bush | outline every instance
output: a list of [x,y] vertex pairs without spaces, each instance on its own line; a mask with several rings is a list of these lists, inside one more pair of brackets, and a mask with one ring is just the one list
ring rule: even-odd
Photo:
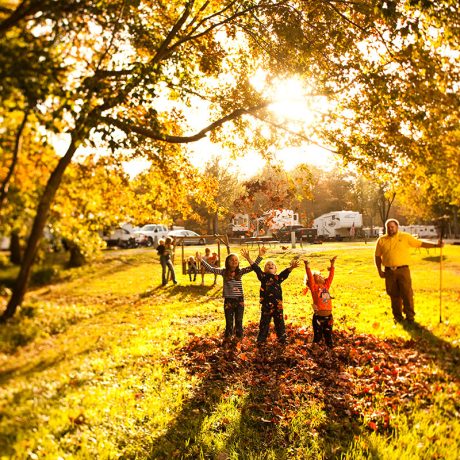
[[44,285],[49,284],[57,279],[59,272],[56,268],[52,267],[44,267],[37,270],[32,274],[31,279],[32,284],[40,286]]

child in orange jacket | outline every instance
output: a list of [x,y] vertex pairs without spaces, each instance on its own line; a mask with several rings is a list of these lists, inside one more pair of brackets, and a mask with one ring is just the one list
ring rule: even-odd
[[337,255],[330,260],[329,275],[325,280],[322,275],[318,273],[312,273],[309,264],[308,260],[304,260],[307,279],[307,285],[311,292],[313,303],[313,308],[314,312],[312,322],[314,334],[313,343],[319,343],[324,336],[326,345],[331,348],[333,347],[332,332],[333,321],[332,310],[332,303],[329,291],[334,275],[334,266]]

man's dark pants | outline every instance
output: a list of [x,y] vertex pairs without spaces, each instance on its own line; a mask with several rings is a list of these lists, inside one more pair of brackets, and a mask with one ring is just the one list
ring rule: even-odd
[[401,267],[393,270],[388,268],[385,269],[385,279],[386,293],[390,296],[393,315],[396,321],[403,321],[403,311],[407,320],[412,321],[415,315],[414,306],[412,285],[409,267]]

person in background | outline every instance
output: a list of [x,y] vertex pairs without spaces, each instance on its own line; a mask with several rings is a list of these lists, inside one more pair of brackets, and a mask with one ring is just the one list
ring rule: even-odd
[[327,346],[332,349],[333,345],[332,332],[333,326],[332,303],[329,289],[333,281],[335,270],[335,262],[337,255],[330,260],[329,275],[326,280],[319,272],[312,273],[308,259],[304,261],[306,272],[307,286],[310,290],[313,302],[313,313],[312,323],[314,335],[313,343],[320,343],[323,337]]
[[[217,263],[218,261],[217,256],[214,258],[215,253],[211,254],[211,252],[210,248],[205,248],[205,253],[203,257],[202,255],[202,260],[204,260],[210,265],[214,267],[218,267]],[[201,286],[204,286],[204,276],[207,271],[204,266],[205,265],[201,264],[201,273],[202,281]],[[216,283],[217,276],[218,275],[214,274],[214,281],[213,285],[217,284]]]
[[167,279],[169,278],[169,274],[167,271],[166,258],[164,257],[165,249],[165,240],[163,239],[159,239],[158,244],[156,248],[158,254],[160,258],[160,262],[162,269],[162,284],[163,286],[167,284]]
[[396,219],[390,218],[385,222],[386,234],[381,236],[377,241],[375,252],[375,262],[380,278],[384,278],[386,291],[390,298],[392,311],[395,323],[404,321],[403,312],[407,322],[413,323],[415,315],[412,284],[409,266],[410,264],[410,248],[430,248],[443,247],[443,242],[432,243],[420,240],[405,232],[399,231],[399,223]]
[[[209,258],[207,260],[208,264],[216,268],[217,267],[219,267],[219,263],[218,254],[215,252],[213,252]],[[214,279],[213,286],[216,285],[217,280],[217,276],[218,275],[214,274]]]
[[243,338],[244,294],[242,280],[242,276],[252,271],[254,264],[259,265],[266,251],[265,247],[260,247],[257,259],[253,262],[247,249],[241,249],[241,255],[249,262],[250,266],[244,268],[240,268],[238,255],[233,253],[229,254],[225,260],[225,268],[219,268],[213,267],[197,252],[197,259],[201,261],[207,271],[218,275],[222,275],[223,279],[223,291],[225,320],[226,324],[224,342],[226,342],[235,334],[238,339]]
[[196,281],[196,278],[198,271],[197,263],[194,257],[192,256],[190,256],[187,261],[187,265],[188,267],[187,272],[189,276],[190,281],[192,282],[192,273],[193,275],[193,281]]
[[[174,268],[171,258],[172,252],[173,251],[172,238],[168,237],[165,239],[160,239],[157,248],[157,252],[160,257],[160,261],[162,268],[162,285],[164,286],[168,283],[169,274],[171,274],[171,277],[174,284],[177,284]],[[169,268],[169,273],[166,272]]]

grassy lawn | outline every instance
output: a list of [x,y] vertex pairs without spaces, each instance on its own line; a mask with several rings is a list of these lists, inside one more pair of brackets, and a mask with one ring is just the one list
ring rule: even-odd
[[[206,275],[204,287],[179,272],[180,260],[175,260],[179,284],[161,287],[161,270],[155,250],[107,251],[98,263],[79,269],[62,271],[54,283],[32,289],[14,320],[0,327],[0,458],[29,459],[89,458],[183,459],[368,459],[456,459],[460,458],[459,380],[459,356],[460,246],[447,245],[443,250],[442,324],[440,320],[439,249],[414,251],[412,271],[418,327],[393,323],[389,301],[373,263],[374,243],[333,243],[294,249],[271,248],[265,257],[274,259],[280,272],[297,255],[311,260],[311,268],[325,270],[332,255],[338,255],[333,289],[336,346],[333,352],[311,347],[311,296],[303,294],[304,267],[298,267],[282,285],[289,344],[282,348],[271,334],[266,349],[255,347],[259,315],[258,298],[259,282],[252,272],[243,278],[246,296],[245,339],[222,347],[224,323],[221,276],[213,287],[213,275]],[[11,269],[0,271],[0,281],[11,276]],[[197,248],[190,247],[185,253],[192,256]],[[7,296],[0,298],[2,309]]]

